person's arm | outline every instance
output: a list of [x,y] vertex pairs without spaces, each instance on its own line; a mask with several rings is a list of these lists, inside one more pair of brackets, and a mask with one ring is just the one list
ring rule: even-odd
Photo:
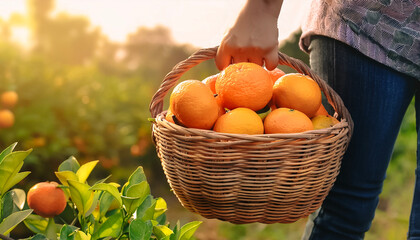
[[265,64],[266,68],[270,70],[274,69],[277,65],[278,61],[277,50],[278,52],[278,33],[277,22],[283,0],[248,0],[238,16],[235,23],[229,30],[222,40],[215,59],[216,65],[221,71],[231,63],[244,62],[252,62],[261,65]]

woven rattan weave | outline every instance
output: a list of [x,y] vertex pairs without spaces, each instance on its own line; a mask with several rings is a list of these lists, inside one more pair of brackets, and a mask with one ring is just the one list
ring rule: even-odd
[[341,122],[330,128],[294,134],[274,134],[252,135],[219,133],[209,130],[186,128],[166,121],[163,109],[163,101],[169,90],[176,85],[181,76],[187,71],[201,62],[214,58],[217,51],[216,47],[199,50],[173,68],[164,79],[160,87],[152,99],[150,106],[151,115],[155,118],[152,133],[158,155],[169,183],[178,199],[185,208],[206,218],[214,218],[239,224],[256,222],[265,223],[290,223],[307,216],[319,208],[332,186],[339,172],[342,157],[348,145],[352,132],[353,123],[350,115],[339,96],[301,61],[279,53],[279,64],[290,66],[298,72],[311,76],[317,83],[335,110],[335,115]]

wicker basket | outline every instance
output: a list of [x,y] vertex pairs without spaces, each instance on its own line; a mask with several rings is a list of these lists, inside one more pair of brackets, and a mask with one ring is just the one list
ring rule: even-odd
[[176,196],[185,208],[206,218],[214,218],[239,224],[256,222],[265,223],[290,223],[307,216],[318,209],[331,188],[339,171],[342,157],[348,145],[352,132],[352,120],[340,97],[322,80],[300,61],[279,53],[279,64],[290,66],[299,72],[310,76],[317,82],[336,112],[335,115],[341,122],[330,128],[294,134],[273,134],[253,135],[220,133],[209,130],[186,128],[166,121],[163,109],[163,101],[168,92],[186,71],[203,61],[214,58],[217,51],[216,47],[197,51],[187,59],[177,64],[165,78],[160,87],[153,97],[150,106],[150,111],[155,120],[152,131],[153,139],[167,179]]

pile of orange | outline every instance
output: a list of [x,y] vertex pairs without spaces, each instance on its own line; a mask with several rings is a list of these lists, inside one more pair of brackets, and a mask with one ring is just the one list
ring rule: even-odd
[[175,87],[170,97],[170,105],[165,117],[167,121],[190,128],[204,129],[227,133],[252,134],[295,133],[330,127],[339,121],[328,114],[321,102],[322,97],[321,90],[316,82],[308,76],[297,73],[286,74],[279,69],[269,71],[254,63],[243,62],[230,65],[218,74],[210,76],[202,81],[196,80],[187,80],[180,83]]
[[0,94],[0,129],[3,128],[9,128],[13,126],[15,121],[14,113],[10,110],[17,104],[18,100],[18,94],[14,91],[6,91]]

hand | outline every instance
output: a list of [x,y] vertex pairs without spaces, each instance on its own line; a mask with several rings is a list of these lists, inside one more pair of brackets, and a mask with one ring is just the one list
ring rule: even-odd
[[[216,65],[220,71],[232,63],[245,62],[252,62],[261,65],[265,64],[265,67],[269,70],[274,69],[278,64],[278,34],[277,21],[281,6],[282,1],[274,0],[270,3],[260,0],[253,1],[249,0],[239,15],[235,23],[222,40],[215,58]],[[279,9],[273,8],[272,4],[276,4]]]

